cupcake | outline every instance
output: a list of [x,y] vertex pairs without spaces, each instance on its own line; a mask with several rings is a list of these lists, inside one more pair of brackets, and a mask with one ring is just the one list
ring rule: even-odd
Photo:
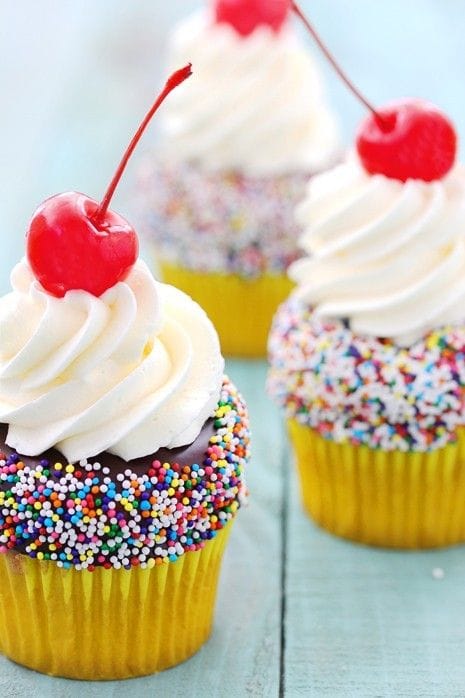
[[206,309],[219,333],[223,349],[228,355],[265,356],[267,336],[274,311],[292,288],[285,269],[299,256],[293,210],[303,195],[308,177],[334,163],[338,149],[338,136],[334,117],[325,103],[316,66],[290,26],[288,0],[267,3],[262,0],[230,0],[213,2],[212,7],[181,22],[170,38],[169,63],[190,60],[197,66],[194,79],[172,98],[162,120],[162,157],[149,157],[142,166],[139,181],[143,201],[145,237],[153,250],[162,278],[186,291]]
[[322,527],[338,535],[364,543],[401,548],[427,548],[465,541],[465,168],[455,163],[456,137],[449,120],[432,105],[416,100],[407,100],[376,112],[360,128],[356,151],[342,165],[310,181],[306,198],[296,212],[304,232],[300,240],[306,256],[292,265],[289,272],[297,287],[275,316],[269,342],[270,368],[268,387],[273,398],[284,408],[300,477],[303,505],[312,518]]
[[204,311],[182,291],[154,280],[146,265],[137,256],[137,236],[124,218],[107,209],[115,179],[101,204],[73,191],[47,199],[35,212],[27,234],[27,256],[14,268],[11,278],[12,291],[0,300],[0,649],[8,658],[43,673],[81,679],[120,679],[163,670],[191,656],[209,636],[221,558],[244,489],[243,469],[248,457],[249,430],[245,405],[233,384],[226,378],[217,334]]

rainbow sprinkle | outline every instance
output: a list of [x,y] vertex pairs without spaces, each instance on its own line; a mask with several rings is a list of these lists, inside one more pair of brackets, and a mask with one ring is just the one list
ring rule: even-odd
[[49,463],[46,459],[28,468],[16,452],[8,457],[0,455],[0,553],[15,549],[37,559],[54,561],[59,567],[93,571],[95,567],[132,569],[135,565],[144,568],[175,561],[186,552],[200,549],[237,513],[244,490],[243,470],[249,456],[249,433],[246,407],[232,383],[225,377],[219,402],[213,417],[215,432],[211,438],[202,464],[165,464],[155,460],[147,472],[138,475],[129,468],[111,478],[109,469],[96,462],[82,461],[78,464]]
[[292,296],[277,312],[270,335],[269,348],[271,367],[268,379],[268,392],[285,409],[286,415],[316,430],[325,438],[384,450],[427,451],[437,449],[457,440],[456,429],[465,424],[465,327],[444,327],[431,333],[408,348],[397,347],[392,341],[355,335],[344,322],[322,320],[314,316],[312,310]]
[[304,197],[309,175],[297,173],[272,177],[250,177],[237,172],[207,172],[192,164],[158,164],[150,158],[141,171],[139,191],[143,200],[140,207],[146,213],[140,229],[146,229],[146,238],[155,243],[158,256],[162,261],[175,264],[194,271],[209,272],[225,272],[252,278],[265,273],[282,273],[300,254],[297,245],[299,230],[294,218],[295,205]]

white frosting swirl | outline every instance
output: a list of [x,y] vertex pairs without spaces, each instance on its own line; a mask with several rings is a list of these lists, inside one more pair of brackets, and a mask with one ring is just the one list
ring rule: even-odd
[[56,298],[47,293],[33,276],[28,264],[24,260],[13,269],[11,280],[13,292],[0,299],[0,421],[9,424],[7,443],[25,455],[36,455],[55,445],[71,463],[109,450],[127,460],[153,453],[162,447],[171,448],[192,443],[216,405],[220,394],[224,364],[216,332],[203,310],[185,294],[170,286],[156,282],[143,262],[137,262],[124,282],[120,282],[99,297],[83,291],[69,291],[64,298]]
[[238,169],[257,176],[313,171],[331,163],[338,149],[338,130],[333,116],[324,103],[318,72],[311,57],[287,25],[277,34],[270,27],[260,26],[249,36],[243,37],[227,24],[216,24],[208,13],[200,12],[178,26],[171,40],[170,65],[175,68],[189,61],[193,64],[194,75],[181,89],[172,94],[161,117],[165,132],[166,148],[170,156],[179,160],[197,161],[206,169]]
[[462,322],[465,317],[465,167],[458,165],[444,179],[428,183],[417,179],[403,182],[380,175],[369,175],[354,154],[343,164],[311,180],[306,200],[298,207],[297,217],[304,230],[300,244],[309,255],[291,265],[289,275],[299,285],[296,294],[315,307],[320,317],[348,319],[354,332],[393,339],[399,344],[408,345],[435,327]]

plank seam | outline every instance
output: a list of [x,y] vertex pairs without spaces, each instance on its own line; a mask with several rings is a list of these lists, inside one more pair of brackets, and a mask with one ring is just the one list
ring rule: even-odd
[[286,480],[288,484],[288,471],[289,465],[286,460],[289,455],[289,450],[287,446],[287,435],[284,430],[282,442],[281,459],[281,473],[282,477],[281,498],[281,553],[280,558],[281,566],[280,585],[281,589],[280,612],[280,647],[279,698],[284,698],[285,694],[285,680],[286,660],[285,656],[286,648],[286,609],[287,600],[286,596],[287,574],[287,542],[288,526],[289,506],[288,502],[289,486],[286,487]]

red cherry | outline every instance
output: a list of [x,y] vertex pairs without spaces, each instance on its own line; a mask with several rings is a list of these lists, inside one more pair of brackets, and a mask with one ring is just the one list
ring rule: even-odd
[[136,233],[125,219],[109,210],[109,204],[130,157],[152,117],[169,93],[192,74],[191,63],[170,76],[161,92],[144,118],[126,150],[100,204],[82,193],[70,192],[53,196],[41,204],[34,214],[27,235],[27,256],[34,275],[48,292],[58,297],[64,296],[68,290],[80,289],[98,296],[117,283],[125,278],[138,257],[138,242]]
[[70,289],[80,289],[98,296],[119,281],[125,278],[138,256],[138,241],[136,233],[127,221],[117,214],[107,210],[102,222],[96,227],[93,219],[99,207],[99,203],[84,195],[74,192],[68,192],[51,197],[41,204],[33,215],[27,236],[27,256],[34,275],[48,292],[61,298]]
[[348,77],[327,48],[312,25],[294,0],[289,0],[293,12],[299,17],[322,51],[346,85],[370,112],[359,130],[356,143],[360,158],[366,170],[371,174],[379,173],[403,181],[410,179],[418,179],[429,181],[440,179],[451,169],[455,160],[457,144],[457,137],[452,123],[437,107],[425,101],[412,99],[400,101],[379,110],[374,108]]
[[425,101],[410,99],[397,102],[377,110],[375,114],[369,114],[360,126],[356,143],[359,156],[366,170],[371,174],[379,173],[398,180],[419,179],[427,182],[440,179],[446,175],[454,164],[457,146],[457,137],[452,123],[437,107]]
[[248,36],[260,25],[268,25],[277,33],[283,24],[290,8],[290,0],[217,0],[215,6],[215,21],[218,23],[226,23],[231,25],[237,32],[243,36]]

